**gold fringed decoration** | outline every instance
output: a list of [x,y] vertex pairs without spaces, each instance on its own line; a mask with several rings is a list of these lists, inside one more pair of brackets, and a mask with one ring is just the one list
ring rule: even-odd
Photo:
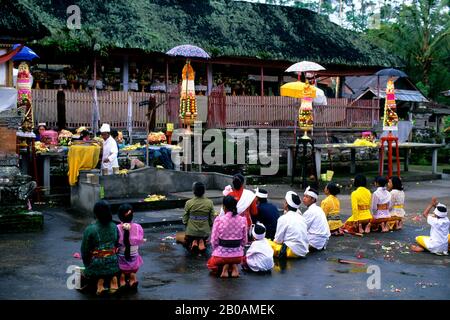
[[386,89],[386,93],[384,113],[383,126],[383,130],[396,131],[398,130],[398,117],[396,113],[395,91],[394,84],[393,80],[389,79],[387,83]]
[[195,73],[191,65],[189,59],[185,65],[182,71],[182,82],[180,102],[180,117],[185,125],[192,125],[197,118],[197,107],[195,93],[195,85],[194,81],[195,77]]
[[29,68],[26,62],[21,62],[18,68],[17,85],[18,95],[17,108],[23,111],[24,117],[22,123],[22,132],[30,132],[33,130],[34,124],[32,105],[31,94],[31,84]]

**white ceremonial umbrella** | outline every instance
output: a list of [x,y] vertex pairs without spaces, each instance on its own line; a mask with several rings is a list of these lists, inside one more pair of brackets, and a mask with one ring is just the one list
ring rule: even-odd
[[326,69],[322,66],[314,62],[308,61],[301,61],[290,66],[285,72],[297,72],[297,73],[313,71],[319,71],[324,70]]

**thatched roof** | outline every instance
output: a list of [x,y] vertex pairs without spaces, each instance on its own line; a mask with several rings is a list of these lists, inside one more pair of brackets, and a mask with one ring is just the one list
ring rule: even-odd
[[[33,12],[38,15],[51,32],[51,36],[39,42],[46,46],[56,46],[66,51],[77,51],[96,46],[107,50],[112,48],[141,49],[147,52],[159,52],[164,53],[174,46],[182,44],[192,44],[202,47],[214,57],[245,57],[296,62],[302,60],[310,60],[325,64],[332,64],[366,66],[398,66],[397,58],[366,42],[359,34],[342,28],[331,22],[325,17],[304,9],[227,0],[116,0],[112,1],[88,0],[75,1],[71,0],[46,1],[34,0],[16,0],[20,3],[33,4]],[[67,17],[66,8],[74,3],[81,8],[81,30],[69,30],[66,25]]]
[[38,15],[37,16],[33,9],[33,5],[28,2],[30,1],[2,1],[0,15],[0,42],[7,42],[11,43],[22,42],[26,42],[34,39],[38,39],[50,35],[49,31],[41,22]]

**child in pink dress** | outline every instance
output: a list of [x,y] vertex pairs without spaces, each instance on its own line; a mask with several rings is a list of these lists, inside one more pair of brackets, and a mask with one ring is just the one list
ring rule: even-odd
[[123,204],[119,207],[118,214],[121,223],[117,226],[119,233],[119,246],[118,257],[119,267],[121,271],[120,283],[120,287],[126,286],[126,277],[129,276],[129,284],[131,288],[137,288],[138,282],[136,276],[137,271],[143,263],[143,259],[138,252],[138,246],[144,242],[144,235],[143,230],[140,224],[134,223],[132,222],[133,218],[133,210],[130,204]]

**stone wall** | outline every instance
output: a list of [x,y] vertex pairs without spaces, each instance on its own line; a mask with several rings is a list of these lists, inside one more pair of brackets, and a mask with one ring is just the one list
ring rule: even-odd
[[156,194],[167,195],[170,193],[192,191],[192,184],[197,181],[205,183],[207,189],[218,189],[222,190],[225,186],[231,184],[232,180],[231,176],[215,173],[211,173],[189,172],[159,169],[152,167],[147,167],[131,171],[126,175],[118,175],[100,176],[98,184],[88,183],[86,175],[92,171],[80,171],[79,180],[78,184],[71,188],[71,205],[73,209],[80,211],[91,212],[95,203],[100,200],[101,186],[103,187],[104,193],[104,199],[114,199],[143,198],[150,194]]

